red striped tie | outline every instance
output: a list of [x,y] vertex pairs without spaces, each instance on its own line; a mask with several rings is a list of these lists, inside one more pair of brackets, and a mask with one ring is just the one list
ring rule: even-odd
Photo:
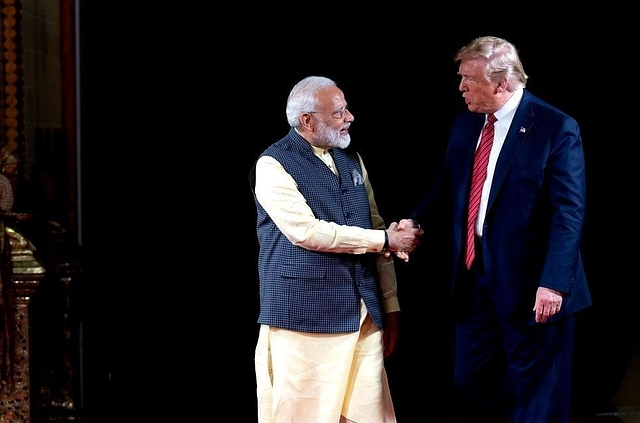
[[483,128],[480,143],[475,153],[472,175],[472,179],[468,207],[467,237],[466,256],[465,263],[467,268],[470,269],[475,257],[475,223],[477,218],[483,186],[486,178],[489,158],[494,136],[494,124],[497,119],[493,114],[489,114],[487,118],[487,122]]

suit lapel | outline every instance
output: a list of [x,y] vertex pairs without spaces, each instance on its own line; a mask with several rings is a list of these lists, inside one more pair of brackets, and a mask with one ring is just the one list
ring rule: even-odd
[[516,111],[510,126],[495,167],[487,208],[490,209],[514,161],[530,134],[533,126],[533,112],[527,91],[525,92],[521,102]]

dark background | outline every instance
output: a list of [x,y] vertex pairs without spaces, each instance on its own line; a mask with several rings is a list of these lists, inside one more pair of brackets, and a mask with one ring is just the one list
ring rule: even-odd
[[[84,217],[86,272],[95,283],[89,302],[85,341],[85,407],[90,421],[132,421],[151,417],[202,418],[213,422],[231,414],[244,423],[256,420],[253,362],[258,310],[256,263],[255,208],[249,187],[248,172],[261,151],[288,131],[284,109],[289,91],[299,79],[312,74],[332,77],[344,91],[355,121],[351,129],[352,142],[361,152],[371,176],[380,210],[389,223],[405,217],[435,172],[443,154],[451,121],[463,102],[458,91],[457,67],[452,59],[457,49],[476,36],[498,35],[516,44],[529,79],[527,89],[575,117],[581,126],[588,171],[588,212],[582,248],[595,305],[580,316],[576,360],[576,413],[588,413],[607,406],[619,383],[639,328],[628,264],[634,265],[630,241],[637,228],[625,229],[624,218],[631,218],[634,162],[631,153],[638,138],[634,120],[622,114],[634,97],[635,82],[622,20],[611,34],[590,23],[546,16],[543,24],[502,25],[460,21],[458,10],[447,15],[420,15],[411,9],[349,11],[334,4],[332,10],[300,10],[291,16],[247,6],[246,10],[202,15],[164,9],[157,18],[129,11],[106,25],[99,6],[86,6],[83,17],[83,199],[91,208]],[[398,262],[399,292],[404,317],[401,344],[386,364],[400,423],[445,422],[452,414],[452,325],[443,270],[441,224],[429,222],[423,245],[408,264]]]

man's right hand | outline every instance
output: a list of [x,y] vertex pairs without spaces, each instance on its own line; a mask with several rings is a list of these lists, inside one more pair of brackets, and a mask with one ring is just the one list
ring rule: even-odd
[[385,256],[389,257],[391,252],[394,252],[398,258],[408,262],[409,258],[409,253],[413,252],[419,245],[422,236],[424,232],[414,220],[410,219],[402,219],[400,223],[394,222],[389,225],[387,232],[389,243]]

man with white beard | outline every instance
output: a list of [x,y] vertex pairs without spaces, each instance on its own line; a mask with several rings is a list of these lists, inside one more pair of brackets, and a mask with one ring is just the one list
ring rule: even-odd
[[267,148],[259,157],[250,176],[257,212],[257,234],[259,245],[258,268],[260,294],[259,333],[255,354],[259,423],[307,422],[322,423],[395,423],[396,419],[383,360],[393,352],[399,335],[397,285],[392,252],[405,261],[418,245],[424,231],[405,221],[387,226],[378,211],[367,171],[359,154],[349,149],[350,140],[349,129],[354,119],[343,93],[331,79],[311,75],[295,85],[289,95],[286,108],[287,118],[291,128],[287,135]]

